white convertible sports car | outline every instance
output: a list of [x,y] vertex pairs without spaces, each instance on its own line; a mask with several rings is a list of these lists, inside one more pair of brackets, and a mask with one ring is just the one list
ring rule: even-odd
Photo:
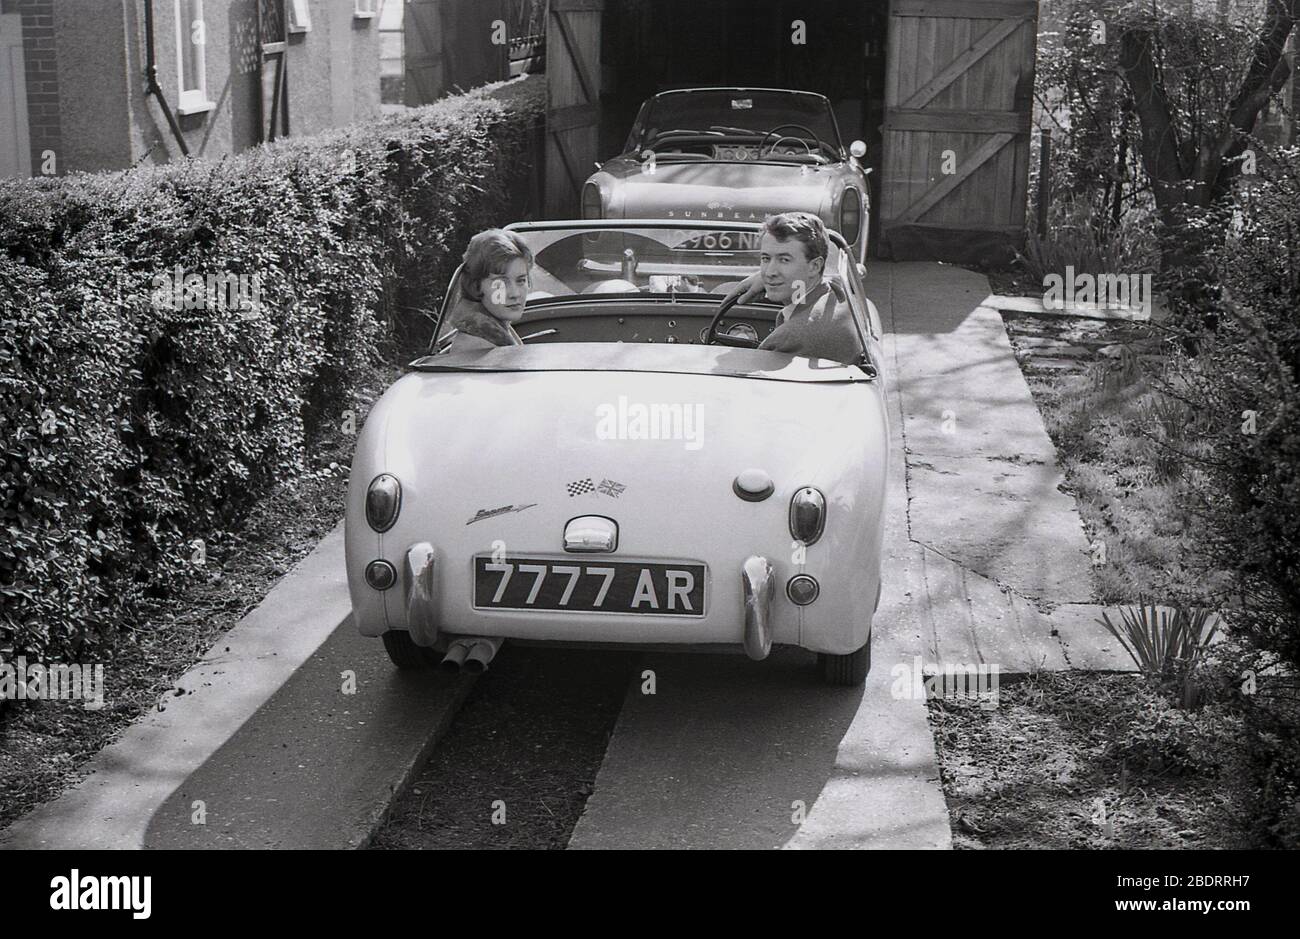
[[[883,518],[889,445],[879,316],[865,296],[850,247],[834,232],[825,270],[842,280],[862,347],[854,362],[842,363],[756,349],[780,312],[776,303],[723,301],[723,295],[758,267],[759,224],[643,221],[554,221],[511,225],[535,253],[532,288],[518,331],[526,344],[474,352],[448,350],[445,305],[431,354],[419,359],[376,403],[356,443],[346,518],[346,559],[355,621],[362,635],[381,637],[394,664],[483,670],[505,640],[680,649],[739,650],[763,660],[775,644],[811,649],[827,682],[858,685],[869,671],[872,619],[880,597]],[[458,271],[446,296],[459,296]]]

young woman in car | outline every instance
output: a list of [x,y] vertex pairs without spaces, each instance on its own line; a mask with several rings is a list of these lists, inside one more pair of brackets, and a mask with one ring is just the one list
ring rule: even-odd
[[451,342],[451,351],[482,351],[500,346],[521,345],[522,341],[513,326],[523,315],[531,283],[533,254],[517,234],[499,229],[489,229],[475,235],[470,241],[463,258],[463,267],[460,279],[462,295],[449,312],[449,328],[457,330]]

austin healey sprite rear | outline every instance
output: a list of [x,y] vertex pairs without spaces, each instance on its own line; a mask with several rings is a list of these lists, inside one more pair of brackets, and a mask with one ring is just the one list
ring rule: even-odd
[[357,442],[347,510],[346,556],[355,620],[362,634],[379,637],[399,668],[432,663],[482,670],[505,640],[742,651],[760,661],[778,644],[817,652],[824,677],[835,684],[860,684],[869,669],[872,620],[880,595],[882,533],[889,443],[878,318],[865,297],[847,245],[835,235],[827,265],[846,283],[862,350],[852,363],[812,359],[755,348],[776,323],[775,303],[722,304],[723,294],[756,268],[757,225],[549,222],[512,226],[534,251],[533,292],[518,328],[525,345],[459,353],[441,323],[432,354],[419,359],[376,403]]

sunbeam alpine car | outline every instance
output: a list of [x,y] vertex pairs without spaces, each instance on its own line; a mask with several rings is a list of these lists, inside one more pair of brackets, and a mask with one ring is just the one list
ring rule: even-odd
[[[525,344],[456,352],[444,304],[431,354],[417,360],[376,402],[359,436],[352,466],[346,521],[347,572],[356,626],[366,636],[381,637],[396,666],[484,669],[505,640],[682,649],[735,650],[763,660],[775,644],[815,651],[826,681],[857,685],[869,671],[872,619],[880,598],[883,518],[889,443],[879,316],[865,296],[848,244],[832,232],[826,271],[841,278],[858,342],[849,363],[757,349],[777,323],[778,304],[725,296],[759,265],[760,225],[749,223],[556,221],[512,225],[534,254],[531,289],[517,329]],[[459,270],[447,292],[458,296]]]
[[600,166],[585,182],[582,192],[582,214],[589,219],[667,218],[676,220],[761,221],[769,214],[802,210],[819,216],[828,228],[841,232],[859,263],[866,260],[870,192],[860,158],[866,154],[866,144],[855,140],[846,151],[829,101],[820,94],[789,90],[738,88],[699,88],[659,93],[643,103],[621,154]]

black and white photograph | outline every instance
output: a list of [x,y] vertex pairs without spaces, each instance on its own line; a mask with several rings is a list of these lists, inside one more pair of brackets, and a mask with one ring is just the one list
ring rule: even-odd
[[350,852],[339,876],[396,899],[416,851],[883,851],[851,869],[898,898],[958,877],[982,898],[1061,870],[1023,909],[1103,915],[1174,911],[1242,925],[1300,836],[1300,0],[0,0],[0,854],[34,877],[11,899],[40,913],[164,923],[202,875],[320,890],[303,852]]

